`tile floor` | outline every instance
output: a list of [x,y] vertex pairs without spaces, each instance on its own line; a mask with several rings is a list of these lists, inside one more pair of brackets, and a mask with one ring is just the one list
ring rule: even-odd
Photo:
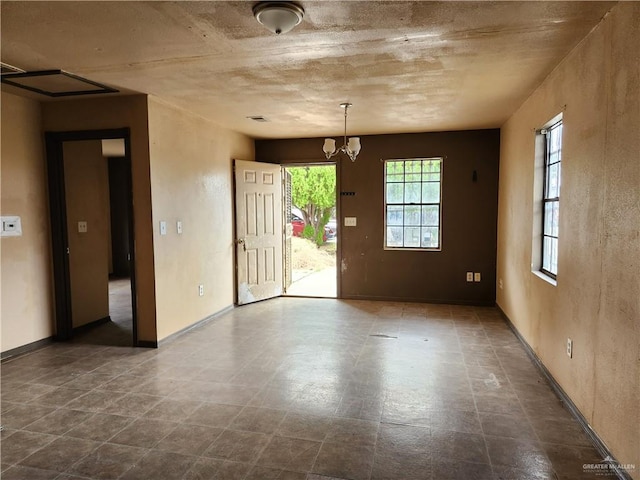
[[541,377],[495,308],[295,298],[283,298],[238,308],[156,350],[96,345],[80,341],[52,346],[2,364],[2,479],[105,479],[384,480],[585,479],[581,464],[601,461],[590,442]]
[[132,320],[131,287],[131,282],[129,278],[110,278],[109,283],[109,313],[111,321],[97,329],[93,329],[79,334],[76,340],[83,343],[92,344],[118,346],[129,346],[133,345]]

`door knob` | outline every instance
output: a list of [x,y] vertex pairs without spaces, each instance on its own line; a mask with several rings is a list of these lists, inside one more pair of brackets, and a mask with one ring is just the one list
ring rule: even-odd
[[238,239],[237,243],[239,244],[237,245],[242,245],[244,251],[246,252],[246,246],[245,242],[243,238],[239,239]]

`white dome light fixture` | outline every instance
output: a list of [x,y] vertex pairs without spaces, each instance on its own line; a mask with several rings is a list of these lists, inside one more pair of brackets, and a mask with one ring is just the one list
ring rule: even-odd
[[267,1],[256,4],[253,8],[253,13],[257,21],[273,33],[278,34],[286,33],[290,31],[302,21],[304,14],[304,9],[300,6],[291,2],[278,2]]
[[331,138],[326,138],[323,146],[323,150],[327,159],[328,160],[334,156],[341,152],[347,155],[352,162],[355,162],[356,158],[359,153],[361,148],[360,139],[359,137],[352,137],[347,140],[347,109],[353,105],[350,103],[346,102],[339,105],[344,109],[344,142],[342,146],[336,149],[336,140]]

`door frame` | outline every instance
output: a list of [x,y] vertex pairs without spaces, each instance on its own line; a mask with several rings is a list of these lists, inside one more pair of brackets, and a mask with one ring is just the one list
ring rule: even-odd
[[73,336],[73,329],[71,313],[71,297],[66,206],[63,142],[72,141],[115,139],[124,138],[125,148],[124,160],[127,164],[129,201],[128,200],[129,226],[130,269],[132,313],[132,346],[138,346],[135,269],[135,244],[131,155],[130,144],[130,128],[120,128],[118,129],[88,130],[57,132],[45,132],[46,158],[49,193],[49,201],[54,291],[56,333],[54,338],[59,341],[70,340]]
[[[290,167],[308,167],[333,165],[335,169],[336,183],[336,227],[337,231],[336,252],[336,299],[342,298],[341,291],[342,291],[341,270],[342,261],[341,232],[341,183],[340,167],[341,163],[335,160],[330,160],[328,161],[293,161],[279,164],[284,169]],[[284,241],[284,233],[283,235],[283,243]]]

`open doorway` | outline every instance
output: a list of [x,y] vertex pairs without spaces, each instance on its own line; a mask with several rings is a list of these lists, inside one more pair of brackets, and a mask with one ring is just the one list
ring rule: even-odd
[[131,237],[130,227],[131,223],[129,206],[131,193],[129,186],[130,167],[124,152],[124,144],[123,139],[102,140],[103,156],[107,161],[108,167],[109,207],[110,230],[109,235],[109,316],[112,323],[108,332],[104,329],[95,332],[103,335],[108,334],[116,344],[130,342],[132,338],[133,321],[131,277]]
[[337,250],[338,234],[336,218],[336,164],[322,165],[291,166],[285,168],[285,217],[287,224],[285,244],[285,276],[286,294],[292,296],[335,298],[337,294]]
[[55,286],[57,339],[84,343],[119,346],[136,345],[135,292],[133,253],[133,229],[131,184],[131,164],[128,148],[129,136],[128,129],[108,131],[51,133],[47,138]]

